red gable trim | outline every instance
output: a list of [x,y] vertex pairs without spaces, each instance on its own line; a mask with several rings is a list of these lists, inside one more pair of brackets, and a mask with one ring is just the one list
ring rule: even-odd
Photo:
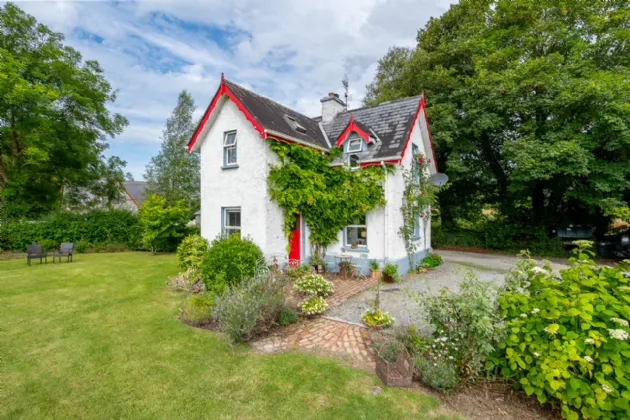
[[428,122],[428,118],[426,113],[425,102],[424,91],[423,91],[416,114],[415,114],[411,128],[407,137],[407,140],[401,156],[401,162],[407,149],[410,140],[411,134],[415,126],[420,110],[422,110],[424,117],[430,144],[432,157],[432,162],[437,173],[438,170],[437,167],[437,163],[435,157],[434,149]]
[[204,114],[196,130],[188,144],[188,153],[191,153],[192,149],[211,114],[222,95],[227,95],[230,99],[252,124],[256,130],[260,133],[262,138],[267,138],[263,128],[229,89],[225,83],[223,74],[222,72],[220,86]]
[[351,132],[355,132],[369,144],[369,134],[357,126],[351,113],[349,122],[347,126],[337,139],[336,146],[339,147]]

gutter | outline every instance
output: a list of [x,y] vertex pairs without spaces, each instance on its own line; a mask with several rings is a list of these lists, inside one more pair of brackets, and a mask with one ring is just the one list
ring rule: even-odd
[[264,129],[265,137],[268,135],[279,137],[286,140],[305,146],[319,150],[324,152],[329,153],[329,151],[319,146],[314,145],[306,142],[302,140],[289,136],[283,133],[278,132],[274,130]]

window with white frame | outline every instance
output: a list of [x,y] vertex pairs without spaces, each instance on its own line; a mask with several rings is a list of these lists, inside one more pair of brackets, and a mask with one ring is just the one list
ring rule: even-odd
[[353,224],[348,225],[344,228],[345,248],[367,248],[367,231],[366,216],[364,215],[358,218],[353,221]]
[[417,214],[414,214],[414,222],[413,239],[415,240],[419,240],[420,238],[420,220],[419,213],[415,213]]
[[355,152],[361,152],[362,150],[362,140],[361,138],[357,138],[355,139],[350,139],[348,142],[348,147],[347,149],[348,153]]
[[412,156],[413,160],[412,164],[413,178],[414,182],[419,183],[420,179],[420,166],[417,159],[417,155],[421,152],[419,148],[416,144],[412,143]]
[[356,168],[360,167],[359,156],[355,154],[349,154],[348,157],[347,163],[350,168]]
[[222,232],[224,236],[228,236],[236,232],[240,237],[241,227],[241,209],[237,207],[229,207],[223,208],[222,223]]
[[223,167],[233,166],[237,165],[237,142],[236,131],[232,131],[224,133],[223,146]]

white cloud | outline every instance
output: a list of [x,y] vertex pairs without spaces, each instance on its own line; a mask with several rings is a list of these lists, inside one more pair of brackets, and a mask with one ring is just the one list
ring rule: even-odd
[[350,106],[360,106],[366,86],[373,79],[377,61],[393,45],[414,46],[417,32],[431,16],[440,15],[454,0],[268,0],[264,2],[257,0],[141,0],[134,2],[57,1],[22,1],[17,4],[41,22],[67,35],[67,43],[81,51],[85,58],[98,60],[112,85],[119,90],[119,97],[112,110],[128,117],[130,125],[121,136],[112,142],[116,153],[126,160],[136,177],[140,177],[144,166],[159,147],[159,136],[181,90],[188,89],[197,101],[197,117],[205,109],[216,89],[222,71],[229,78],[311,116],[319,114],[321,97],[330,91],[340,92],[343,73],[350,77]]

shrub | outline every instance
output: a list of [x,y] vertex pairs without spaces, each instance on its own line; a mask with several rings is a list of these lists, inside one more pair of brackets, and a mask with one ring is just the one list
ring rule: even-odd
[[208,243],[206,239],[197,234],[193,234],[186,237],[180,244],[177,249],[176,255],[177,253],[178,266],[183,270],[193,266],[196,269],[200,269],[203,256],[208,248]]
[[443,261],[441,256],[435,253],[431,253],[424,257],[420,263],[418,267],[423,268],[434,268],[442,264]]
[[422,382],[429,387],[437,391],[446,391],[454,388],[458,385],[459,381],[454,363],[442,360],[438,358],[434,359],[427,357],[424,355],[416,355],[413,359],[413,363]]
[[314,315],[319,314],[325,312],[328,308],[328,304],[324,298],[318,295],[313,295],[308,297],[298,304],[298,306],[301,310],[303,314],[308,315]]
[[386,327],[390,326],[394,324],[394,319],[389,313],[378,310],[369,309],[364,312],[362,318],[363,322],[370,327]]
[[317,295],[323,297],[331,295],[334,291],[334,287],[333,283],[325,279],[321,275],[315,274],[312,274],[296,279],[293,285],[293,289],[297,292],[306,295]]
[[279,317],[279,321],[280,325],[285,326],[297,322],[297,314],[293,309],[286,307],[281,312]]
[[75,250],[79,253],[85,253],[88,246],[87,242],[80,240],[75,245]]
[[207,293],[202,293],[200,294],[188,296],[180,309],[180,319],[185,323],[196,326],[205,324],[211,321],[211,311],[215,304],[215,300],[214,295]]
[[374,260],[371,260],[369,264],[370,264],[370,269],[376,271],[374,270],[379,270],[379,262],[378,264],[377,260],[373,259]]
[[399,355],[404,351],[402,344],[395,341],[389,341],[378,348],[378,355],[386,361],[390,363],[395,363],[398,359]]
[[213,314],[220,327],[226,334],[232,342],[242,342],[250,339],[263,332],[268,330],[277,324],[279,317],[285,306],[285,298],[283,292],[285,282],[280,279],[274,277],[267,272],[262,271],[251,279],[247,279],[239,284],[235,284],[227,287],[222,295],[216,297],[217,301]]
[[171,289],[178,291],[187,291],[191,293],[200,293],[205,291],[205,285],[200,280],[199,272],[194,269],[193,267],[189,267],[186,271],[178,273],[177,275],[169,277],[166,283]]
[[183,201],[179,201],[171,204],[167,202],[166,198],[156,194],[149,194],[138,212],[139,219],[143,226],[142,239],[142,243],[145,248],[151,250],[154,255],[157,251],[164,250],[174,250],[182,239],[188,232],[187,224],[189,217],[189,210]]
[[312,265],[304,263],[305,264],[291,265],[287,266],[286,273],[289,278],[294,280],[307,275],[313,273],[313,269]]
[[450,360],[451,356],[457,369],[459,380],[463,383],[483,372],[487,356],[493,352],[501,331],[500,323],[496,299],[497,289],[492,283],[478,280],[471,271],[466,271],[464,281],[460,284],[458,292],[452,292],[446,288],[442,289],[439,295],[431,295],[427,293],[421,293],[417,295],[417,300],[426,315],[427,322],[433,329],[432,335],[438,344],[431,348],[448,348],[447,354],[440,354]]
[[203,257],[203,261],[201,266],[203,282],[205,283],[207,290],[220,294],[228,287],[237,286],[244,277],[254,277],[259,261],[263,259],[263,254],[256,244],[250,238],[242,238],[234,234],[226,237],[219,236],[212,241],[210,247]]
[[383,268],[382,273],[384,275],[391,277],[391,279],[395,282],[401,281],[400,280],[400,276],[398,272],[398,265],[387,262]]
[[541,403],[548,401],[560,406],[563,417],[573,419],[581,418],[626,418],[630,416],[630,351],[628,319],[630,319],[630,279],[624,276],[621,267],[600,266],[591,260],[593,255],[588,249],[589,243],[578,241],[579,247],[569,261],[569,268],[554,274],[550,266],[538,267],[535,261],[528,258],[521,260],[507,276],[505,289],[499,299],[507,333],[500,345],[500,355],[489,359],[488,367],[498,364],[502,374],[516,381],[528,395],[535,394]]

